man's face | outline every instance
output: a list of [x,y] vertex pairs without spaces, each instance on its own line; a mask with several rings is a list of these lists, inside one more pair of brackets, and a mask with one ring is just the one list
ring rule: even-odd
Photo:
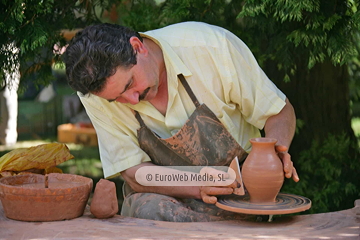
[[104,90],[99,93],[94,94],[98,96],[108,100],[110,102],[115,101],[123,103],[129,103],[133,105],[137,104],[140,100],[148,101],[152,100],[156,95],[158,91],[159,81],[159,76],[158,69],[154,62],[149,58],[138,53],[137,64],[130,68],[131,69],[118,68],[114,75],[110,76],[107,80]]

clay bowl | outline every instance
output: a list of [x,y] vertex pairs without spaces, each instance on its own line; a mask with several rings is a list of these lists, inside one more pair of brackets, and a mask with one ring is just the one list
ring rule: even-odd
[[27,221],[53,221],[71,219],[82,216],[93,186],[93,181],[89,178],[77,175],[56,173],[47,174],[48,178],[48,188],[45,188],[45,176],[38,174],[30,174],[7,177],[0,179],[0,197],[6,217],[16,220]]

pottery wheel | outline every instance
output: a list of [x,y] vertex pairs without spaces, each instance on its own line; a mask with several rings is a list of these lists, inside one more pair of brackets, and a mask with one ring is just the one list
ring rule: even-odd
[[215,206],[225,210],[240,213],[260,215],[274,215],[295,213],[307,210],[311,207],[311,202],[308,198],[291,194],[279,193],[274,203],[250,203],[250,196],[246,194],[242,196],[238,195],[234,195],[224,196],[218,197],[218,201]]

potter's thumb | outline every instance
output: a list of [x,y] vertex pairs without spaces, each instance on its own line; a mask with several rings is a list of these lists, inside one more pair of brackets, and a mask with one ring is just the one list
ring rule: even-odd
[[286,152],[288,149],[286,146],[282,145],[278,145],[275,147],[277,152]]
[[293,171],[292,178],[295,182],[299,182],[300,181],[299,177],[295,168],[293,168]]

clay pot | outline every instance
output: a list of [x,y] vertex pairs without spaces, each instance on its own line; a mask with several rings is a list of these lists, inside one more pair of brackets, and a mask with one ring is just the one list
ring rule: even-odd
[[29,221],[52,221],[70,219],[82,216],[90,194],[93,184],[92,179],[86,177],[70,174],[52,173],[48,174],[47,189],[45,186],[45,176],[38,174],[30,174],[7,177],[0,179],[0,197],[6,217],[16,220]]
[[250,202],[255,203],[268,203],[276,201],[276,197],[282,187],[284,180],[284,175],[282,162],[275,151],[275,145],[278,140],[271,138],[254,138],[249,140],[252,145],[252,149],[244,163],[241,171],[244,184],[250,196]]

